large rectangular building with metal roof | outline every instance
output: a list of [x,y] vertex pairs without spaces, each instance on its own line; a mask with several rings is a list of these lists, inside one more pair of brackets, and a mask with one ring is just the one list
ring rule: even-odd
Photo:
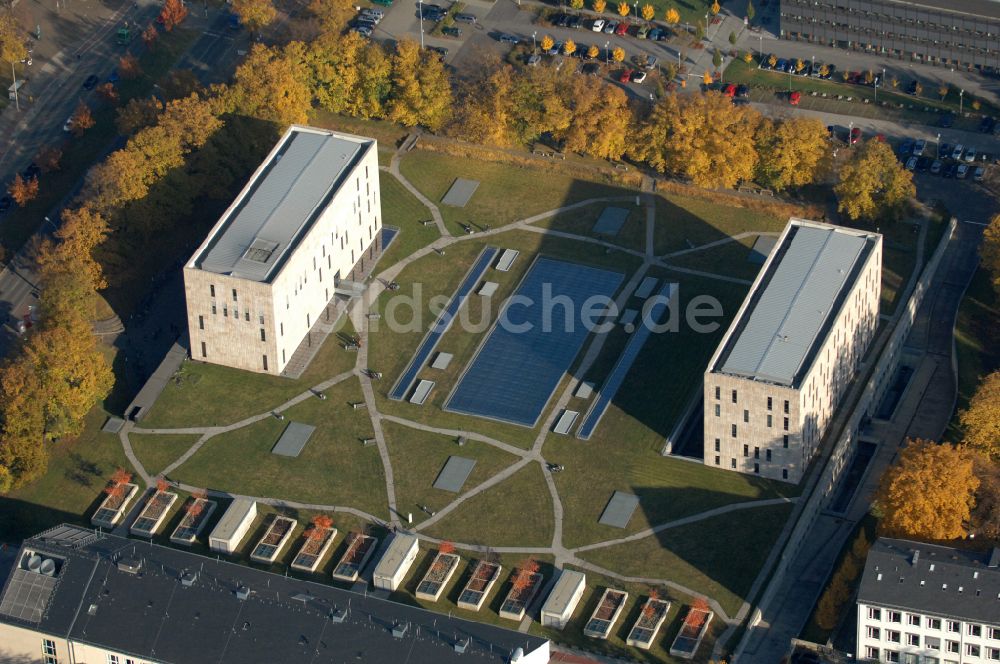
[[791,218],[764,265],[745,300],[711,360],[704,381],[704,463],[709,465],[791,482],[799,482],[877,329],[881,283],[882,241],[879,234]]
[[327,584],[298,579],[150,543],[64,524],[26,540],[15,556],[10,574],[0,578],[0,661],[75,664],[269,664],[293,662],[324,664],[405,662],[409,664],[548,664],[551,646],[547,639],[334,587]]
[[309,356],[308,349],[326,337],[316,329],[330,322],[331,304],[342,281],[360,280],[378,256],[382,226],[376,140],[303,126],[293,126],[288,129],[185,266],[184,275],[191,353],[193,359],[264,373],[281,374],[297,352]]

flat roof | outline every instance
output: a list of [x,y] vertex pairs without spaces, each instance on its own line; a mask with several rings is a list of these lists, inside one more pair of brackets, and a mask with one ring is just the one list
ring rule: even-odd
[[900,539],[879,538],[869,551],[859,588],[857,602],[955,619],[995,625],[1000,624],[1000,549],[983,552],[970,551]]
[[[173,664],[270,664],[277,662],[311,662],[315,664],[343,664],[346,660],[369,662],[406,662],[410,664],[459,664],[471,662],[506,663],[517,647],[529,654],[548,645],[546,639],[490,625],[469,621],[316,582],[295,579],[185,551],[72,526],[62,527],[88,536],[78,544],[67,546],[41,535],[25,541],[21,549],[55,553],[68,563],[62,564],[52,596],[40,623],[0,614],[0,621],[117,652],[130,658]],[[115,562],[123,557],[143,561],[139,576],[120,569]],[[465,654],[455,651],[455,643],[469,640]],[[190,585],[183,585],[181,577],[190,571],[195,577]],[[406,626],[402,636],[393,636],[394,626]],[[241,600],[237,589],[246,589]]]
[[250,515],[256,516],[256,502],[248,498],[237,498],[231,504],[221,519],[210,534],[210,539],[223,539],[228,541],[231,538]]
[[240,193],[235,202],[223,215],[195,256],[192,267],[206,271],[261,282],[271,281],[299,240],[305,235],[339,189],[347,176],[375,141],[371,139],[309,127],[292,125],[286,132]]
[[879,240],[879,235],[813,222],[791,219],[762,274],[747,297],[747,304],[733,323],[713,371],[788,386],[795,386],[805,373],[870,253]]
[[542,608],[542,612],[549,612],[563,615],[570,606],[578,589],[586,583],[586,577],[584,573],[574,570],[563,570]]

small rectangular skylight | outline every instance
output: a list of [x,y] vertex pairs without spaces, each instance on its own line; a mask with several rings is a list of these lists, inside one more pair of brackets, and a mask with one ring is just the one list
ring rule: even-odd
[[244,254],[244,258],[248,260],[260,263],[265,264],[270,260],[273,253],[278,246],[277,242],[270,241],[260,238],[256,238]]

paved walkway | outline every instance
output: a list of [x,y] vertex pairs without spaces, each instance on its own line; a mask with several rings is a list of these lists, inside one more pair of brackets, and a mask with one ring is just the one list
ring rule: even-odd
[[[517,457],[516,461],[476,486],[467,490],[446,506],[412,529],[419,538],[432,543],[440,541],[421,532],[439,522],[469,500],[496,486],[530,464],[539,464],[551,496],[554,521],[552,542],[548,547],[496,547],[479,544],[456,542],[455,547],[466,551],[543,555],[553,555],[558,568],[571,565],[593,570],[623,582],[642,582],[671,588],[691,596],[706,597],[722,621],[734,621],[715,600],[669,579],[628,577],[596,566],[578,557],[579,553],[639,540],[672,528],[684,526],[727,513],[796,501],[783,499],[741,502],[691,515],[622,537],[569,549],[563,543],[564,509],[555,482],[542,455],[544,443],[555,418],[568,403],[580,380],[573,377],[556,399],[549,404],[548,412],[531,447],[526,449],[475,432],[418,423],[402,417],[379,412],[372,379],[368,376],[369,340],[368,313],[388,284],[414,261],[458,243],[498,235],[516,229],[545,233],[577,241],[594,243],[641,258],[642,262],[619,293],[615,303],[620,310],[653,265],[730,281],[745,282],[712,273],[676,268],[654,254],[655,218],[655,196],[647,193],[641,197],[646,208],[644,246],[638,250],[567,232],[549,230],[532,225],[558,214],[595,204],[636,200],[632,196],[589,199],[537,214],[510,224],[471,235],[453,236],[448,233],[439,210],[399,173],[398,158],[417,137],[411,134],[393,157],[389,171],[429,209],[442,235],[440,239],[388,267],[373,278],[363,295],[351,303],[348,313],[361,340],[354,368],[315,385],[272,409],[251,415],[226,426],[165,428],[144,428],[128,422],[119,434],[125,454],[146,486],[154,486],[156,479],[149,474],[133,451],[129,438],[132,433],[147,435],[194,434],[199,439],[162,472],[167,477],[188,461],[216,436],[249,426],[275,416],[341,382],[359,380],[383,467],[389,518],[387,522],[378,516],[344,505],[307,504],[271,496],[246,496],[267,505],[317,511],[349,513],[375,523],[402,527],[402,516],[398,510],[393,469],[382,426],[385,421],[413,429],[455,437],[462,436],[497,448]],[[592,337],[575,374],[581,376],[596,361],[608,336],[605,332]],[[180,483],[178,488],[194,492],[198,487]],[[223,491],[209,491],[210,495],[225,497],[233,495]],[[531,620],[525,620],[520,629],[527,630]]]

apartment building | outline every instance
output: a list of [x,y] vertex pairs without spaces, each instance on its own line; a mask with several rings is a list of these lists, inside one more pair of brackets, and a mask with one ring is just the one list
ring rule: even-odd
[[798,219],[790,219],[708,365],[704,378],[704,464],[795,483],[800,481],[858,367],[877,329],[881,285],[882,235]]
[[904,540],[880,538],[873,545],[868,555],[857,598],[857,660],[865,662],[900,662],[906,664],[986,664],[1000,661],[1000,549],[980,553]]
[[382,225],[376,140],[302,126],[293,126],[288,129],[185,266],[184,279],[192,359],[263,373],[281,374],[300,345],[312,344],[313,329],[324,321],[341,280],[358,280],[380,253]]
[[322,583],[297,579],[162,546],[64,524],[24,541],[0,594],[0,661],[22,664],[270,664],[289,662],[336,664],[351,662],[407,662],[411,664],[459,664],[470,662],[546,664],[550,658],[549,640],[490,625],[454,618],[365,593],[350,592]]
[[995,0],[923,0],[916,2],[897,0],[780,0],[780,35],[785,38],[807,41],[837,48],[866,51],[891,56],[902,60],[947,66],[995,70],[1000,64],[1000,3]]

